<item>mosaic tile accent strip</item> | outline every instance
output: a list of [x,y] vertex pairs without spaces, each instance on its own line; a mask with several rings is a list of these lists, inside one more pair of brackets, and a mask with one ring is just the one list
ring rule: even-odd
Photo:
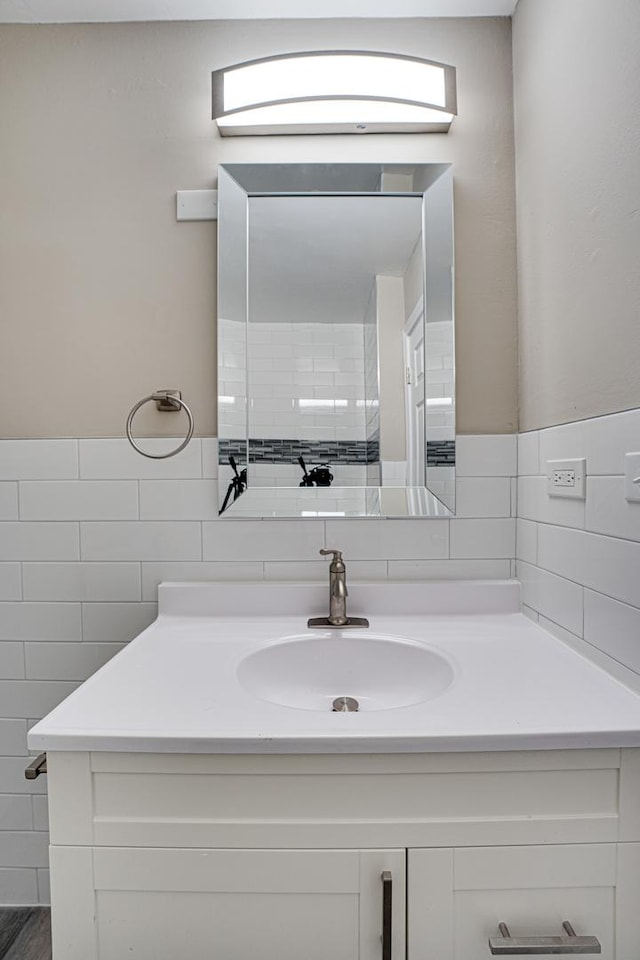
[[[250,439],[250,454],[249,459],[251,463],[296,463],[299,456],[311,462],[324,461],[346,464],[370,464],[378,462],[380,458],[379,436],[373,436],[365,441],[303,441],[292,439]],[[427,441],[427,466],[455,466],[455,441],[450,441]],[[246,457],[246,441],[241,440],[219,439],[219,462],[227,464],[230,454],[239,462],[243,462]]]
[[247,445],[245,440],[225,439],[218,439],[218,458],[220,463],[227,464],[229,456],[233,456],[238,462],[243,462],[246,457],[246,453]]
[[378,429],[367,438],[366,445],[366,462],[368,465],[380,462],[380,433]]
[[[299,456],[311,464],[319,462],[359,465],[370,463],[379,448],[367,441],[303,441],[295,439],[250,439],[249,463],[296,463]],[[220,439],[219,444],[219,463],[227,463],[231,454],[240,462],[246,457],[246,442],[238,440],[228,440]]]
[[455,440],[448,441],[427,441],[426,447],[427,449],[427,466],[455,466]]

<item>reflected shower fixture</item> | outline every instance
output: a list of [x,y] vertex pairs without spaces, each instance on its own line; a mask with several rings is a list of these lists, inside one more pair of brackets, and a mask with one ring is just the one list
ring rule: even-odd
[[391,53],[346,50],[306,52],[259,59],[233,65],[212,72],[213,115],[222,136],[360,133],[447,133],[456,111],[456,80],[454,67],[433,61]]

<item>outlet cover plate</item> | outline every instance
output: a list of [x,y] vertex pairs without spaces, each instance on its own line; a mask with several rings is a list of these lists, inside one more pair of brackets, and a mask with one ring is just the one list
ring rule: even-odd
[[547,484],[547,492],[549,496],[584,499],[586,495],[586,458],[564,460],[546,460]]
[[[625,496],[627,501],[634,502],[640,502],[640,451],[636,453],[627,453],[625,456]],[[634,479],[639,481],[634,483]]]

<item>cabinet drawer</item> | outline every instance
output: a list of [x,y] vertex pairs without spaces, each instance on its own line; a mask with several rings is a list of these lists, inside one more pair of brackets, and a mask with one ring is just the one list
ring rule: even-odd
[[596,936],[602,946],[601,960],[636,960],[640,941],[640,924],[638,919],[637,892],[640,879],[640,844],[591,844],[580,845],[413,850],[408,853],[408,924],[409,960],[487,960],[491,956],[488,945],[489,937],[499,937],[498,923],[507,923],[511,937],[563,935],[562,922],[569,919],[577,934]]
[[[53,843],[109,846],[325,848],[416,847],[559,843],[613,842],[618,839],[621,796],[619,750],[450,755],[238,757],[111,754],[48,754],[51,795],[51,835]],[[631,824],[636,833],[624,839],[640,840],[640,828]]]

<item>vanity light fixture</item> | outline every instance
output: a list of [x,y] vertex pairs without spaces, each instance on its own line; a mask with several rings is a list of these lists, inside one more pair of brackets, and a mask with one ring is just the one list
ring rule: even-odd
[[370,51],[318,51],[263,58],[234,65],[212,72],[213,115],[222,136],[348,133],[410,133],[447,132],[456,112],[455,67],[410,56]]

